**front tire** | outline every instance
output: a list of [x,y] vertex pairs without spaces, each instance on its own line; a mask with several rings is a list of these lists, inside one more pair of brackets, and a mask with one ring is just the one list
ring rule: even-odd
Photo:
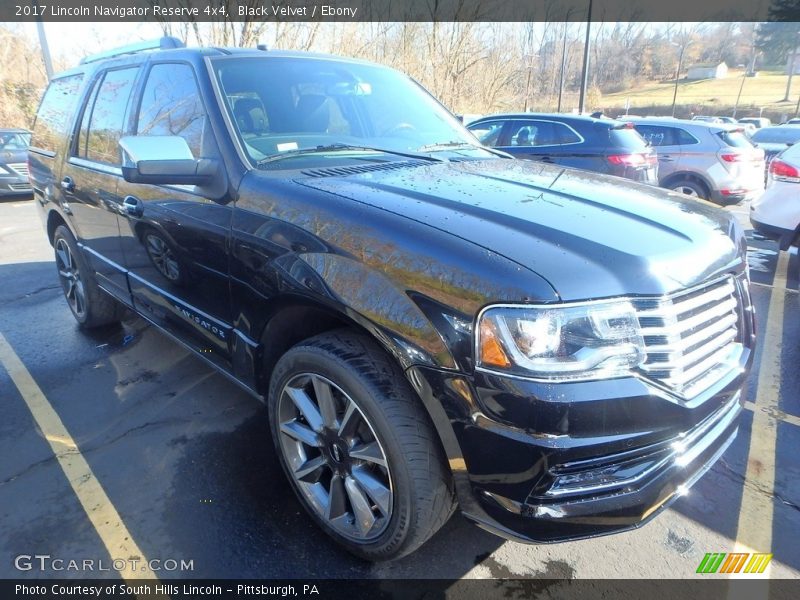
[[452,481],[431,422],[397,365],[371,339],[344,329],[316,336],[293,347],[279,360],[272,374],[268,400],[271,430],[282,466],[297,496],[318,525],[330,536],[354,555],[371,561],[392,560],[413,552],[435,533],[453,513],[454,503]]
[[122,308],[115,300],[98,287],[92,272],[80,251],[74,237],[67,227],[61,225],[55,229],[53,241],[55,260],[60,282],[69,307],[81,328],[90,329],[118,322],[121,317]]

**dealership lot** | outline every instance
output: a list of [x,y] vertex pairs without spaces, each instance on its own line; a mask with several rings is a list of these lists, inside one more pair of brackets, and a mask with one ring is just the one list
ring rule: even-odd
[[[456,516],[420,551],[395,563],[373,566],[348,556],[311,523],[286,482],[271,448],[264,406],[139,319],[130,315],[122,326],[86,334],[78,330],[62,296],[49,248],[32,201],[0,202],[0,398],[4,416],[0,426],[0,542],[0,577],[116,576],[111,561],[135,555],[159,562],[159,577],[303,578],[316,577],[531,577],[554,578],[625,577],[693,577],[706,552],[762,552],[775,554],[768,572],[773,578],[800,576],[800,463],[796,460],[800,444],[800,296],[798,255],[778,253],[774,243],[753,240],[750,253],[753,297],[758,316],[759,344],[739,436],[720,461],[680,500],[644,528],[615,536],[548,546],[528,546],[500,540]],[[39,554],[62,560],[93,561],[87,570],[56,570],[51,559],[44,568],[16,557]],[[731,209],[746,223],[747,206]]]

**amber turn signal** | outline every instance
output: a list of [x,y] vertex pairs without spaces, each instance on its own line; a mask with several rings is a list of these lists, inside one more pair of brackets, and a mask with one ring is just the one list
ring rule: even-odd
[[480,326],[480,363],[485,366],[493,366],[506,368],[511,366],[511,362],[507,356],[500,343],[493,324],[483,319]]

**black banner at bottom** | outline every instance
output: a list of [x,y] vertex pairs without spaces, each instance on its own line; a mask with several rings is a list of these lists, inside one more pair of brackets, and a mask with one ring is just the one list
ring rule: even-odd
[[686,580],[549,580],[545,579],[379,580],[142,580],[119,581],[111,580],[0,580],[0,598],[61,600],[114,599],[230,600],[248,598],[302,598],[310,600],[348,599],[367,598],[371,599],[426,600],[444,599],[485,600],[494,598],[513,599],[531,598],[587,600],[591,599],[702,600],[794,600],[800,597],[800,580],[752,580],[715,578]]

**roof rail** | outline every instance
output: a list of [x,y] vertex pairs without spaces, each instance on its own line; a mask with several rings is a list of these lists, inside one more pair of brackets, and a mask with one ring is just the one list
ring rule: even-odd
[[86,64],[127,54],[132,54],[145,51],[157,49],[172,49],[185,47],[185,44],[177,38],[169,36],[165,36],[156,40],[144,41],[120,47],[103,52],[87,56],[80,60],[80,64]]

